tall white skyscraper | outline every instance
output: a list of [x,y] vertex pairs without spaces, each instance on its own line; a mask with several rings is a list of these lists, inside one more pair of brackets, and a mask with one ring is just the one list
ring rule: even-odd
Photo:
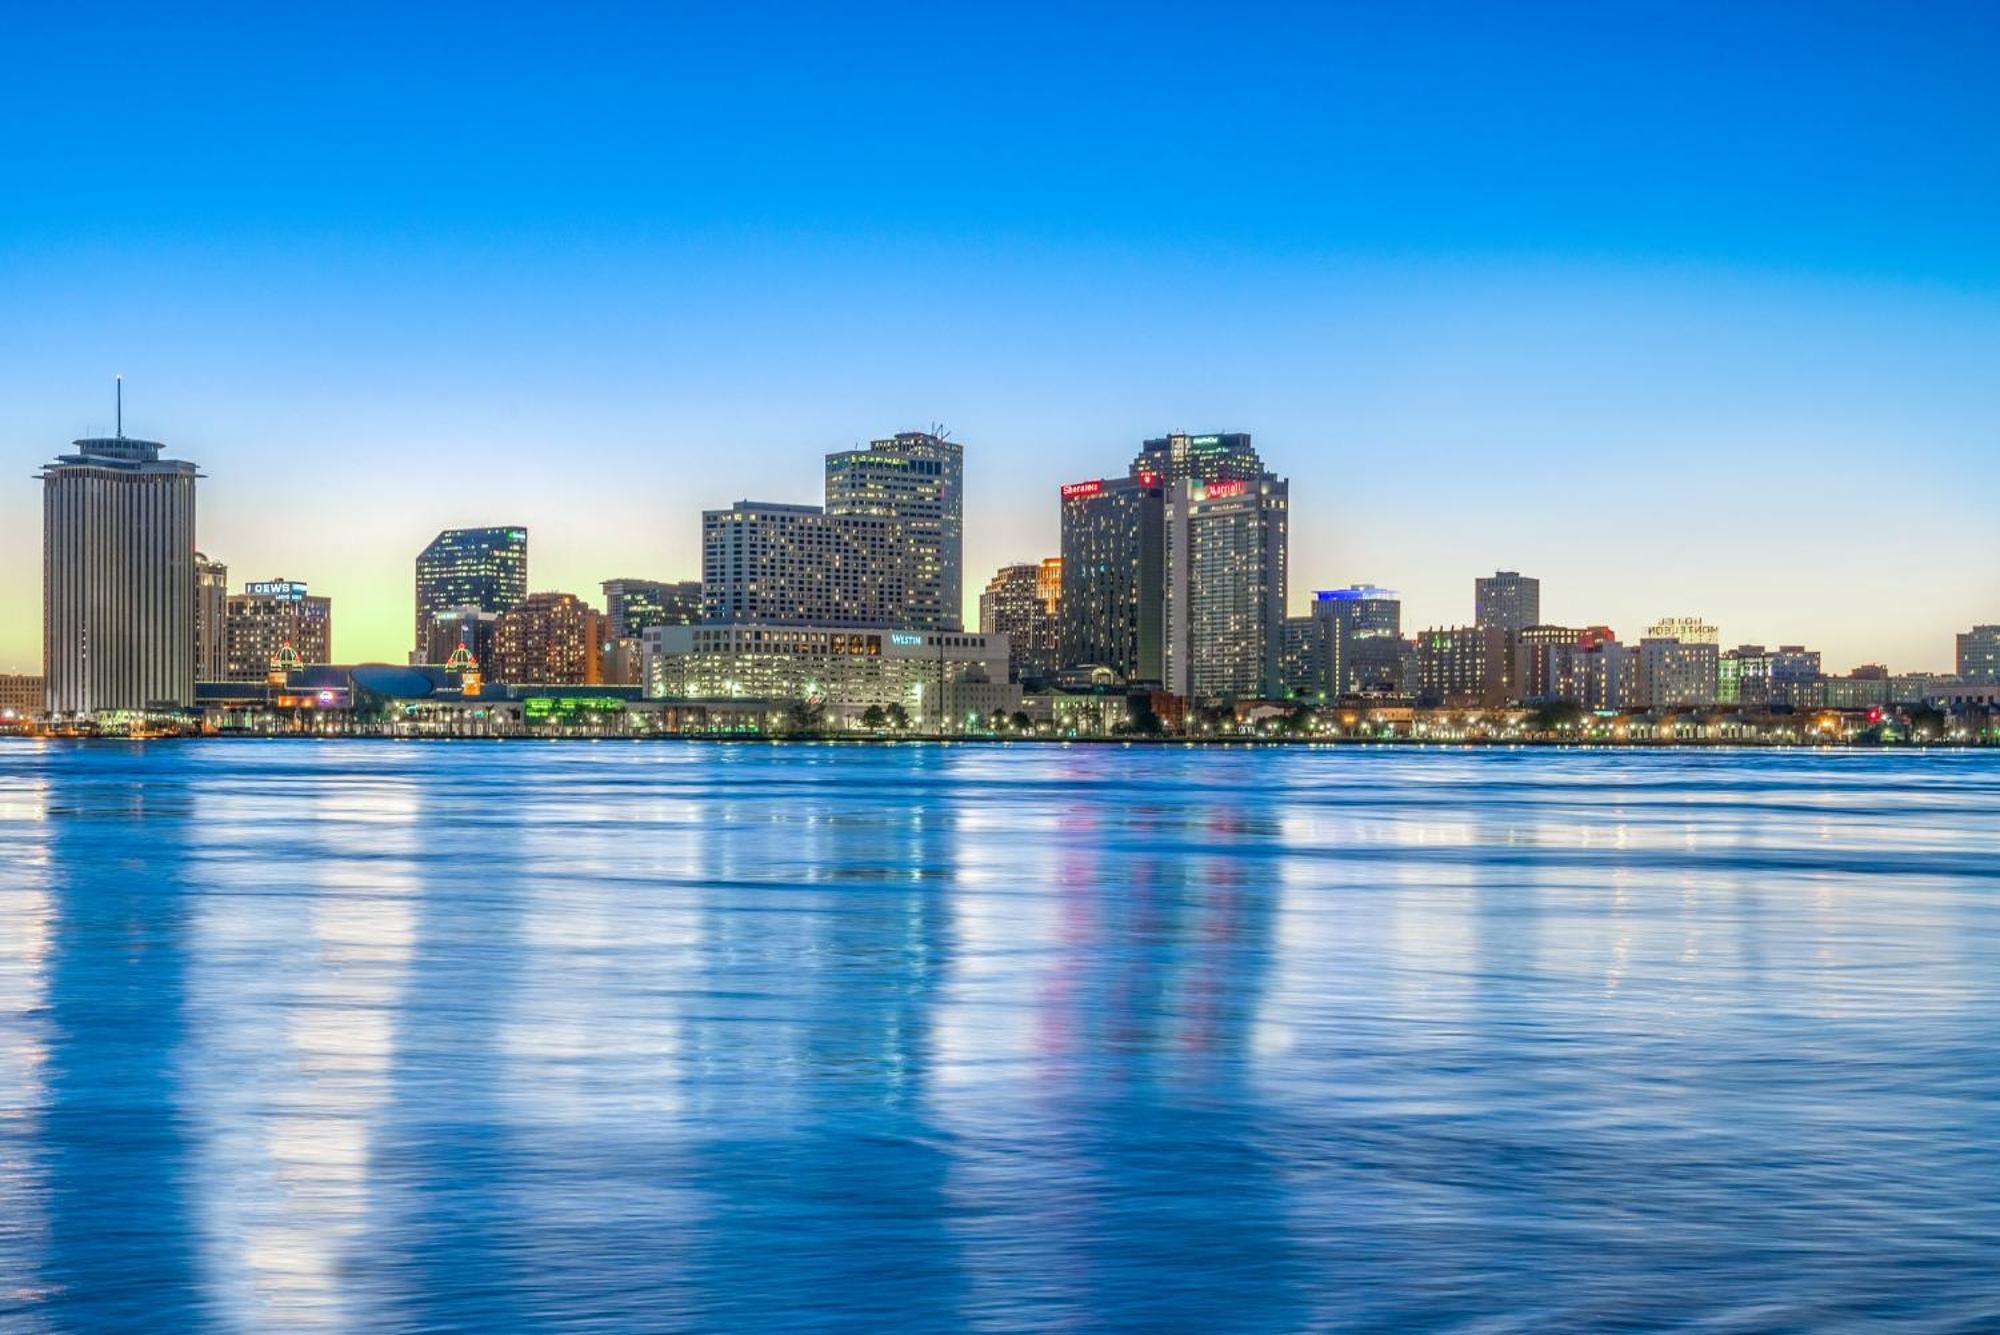
[[193,703],[196,653],[194,564],[197,467],[191,462],[161,459],[162,444],[125,437],[119,435],[75,440],[73,449],[44,468],[44,651],[47,707],[51,714],[70,717],[111,711],[190,707]]

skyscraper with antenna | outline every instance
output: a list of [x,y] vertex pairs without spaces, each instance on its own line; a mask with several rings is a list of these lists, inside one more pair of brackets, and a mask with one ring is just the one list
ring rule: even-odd
[[193,704],[195,671],[194,563],[197,465],[162,457],[163,444],[127,437],[122,430],[122,375],[115,383],[115,435],[79,439],[38,475],[44,484],[44,658],[46,707],[52,716],[74,719],[114,712],[180,709]]

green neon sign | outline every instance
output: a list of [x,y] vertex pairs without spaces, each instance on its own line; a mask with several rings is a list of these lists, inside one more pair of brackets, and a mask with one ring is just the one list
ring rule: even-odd
[[620,713],[625,702],[617,698],[597,697],[552,698],[548,697],[529,697],[522,701],[523,720],[531,722],[570,721],[583,716]]

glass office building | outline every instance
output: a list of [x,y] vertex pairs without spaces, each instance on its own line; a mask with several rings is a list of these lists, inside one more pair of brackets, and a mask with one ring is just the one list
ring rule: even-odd
[[430,620],[434,614],[468,606],[499,614],[519,605],[527,596],[527,530],[520,526],[444,530],[417,556],[415,568],[415,650],[421,655],[431,641]]
[[1128,682],[1160,682],[1163,678],[1165,594],[1165,487],[1150,473],[1144,478],[1095,479],[1062,486],[1060,632],[1062,667],[1106,667]]

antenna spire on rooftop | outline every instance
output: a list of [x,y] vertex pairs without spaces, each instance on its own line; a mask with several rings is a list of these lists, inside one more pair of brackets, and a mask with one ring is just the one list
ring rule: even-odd
[[116,436],[123,440],[122,419],[122,374],[117,374],[115,378],[116,412]]

